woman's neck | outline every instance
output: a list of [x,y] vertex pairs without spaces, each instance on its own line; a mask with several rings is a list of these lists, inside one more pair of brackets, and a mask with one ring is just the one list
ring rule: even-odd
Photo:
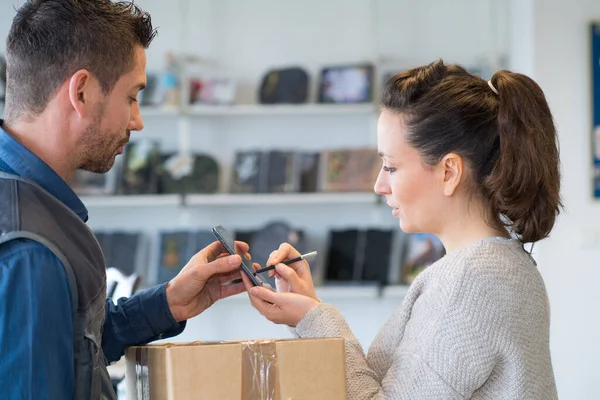
[[491,237],[499,237],[510,238],[510,235],[504,227],[498,226],[493,226],[487,222],[484,216],[483,207],[470,204],[470,207],[465,207],[459,212],[447,214],[447,219],[437,235],[442,242],[447,252],[466,247],[471,244]]

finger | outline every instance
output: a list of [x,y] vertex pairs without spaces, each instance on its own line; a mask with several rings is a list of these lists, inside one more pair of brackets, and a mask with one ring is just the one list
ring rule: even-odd
[[273,265],[273,261],[277,255],[278,251],[276,250],[275,250],[270,253],[267,261],[266,266]]
[[235,271],[238,269],[241,263],[241,257],[238,255],[231,255],[231,256],[220,258],[213,261],[207,264],[202,264],[195,266],[196,275],[197,279],[202,280],[207,280],[214,275],[219,274],[223,274]]
[[277,264],[275,268],[276,272],[284,279],[289,282],[292,287],[296,286],[300,283],[300,279],[298,275],[294,269],[284,264]]
[[272,303],[269,305],[277,305],[277,302],[280,300],[277,293],[268,288],[255,286],[255,287],[251,288],[249,292],[251,296],[263,301],[263,302]]
[[[218,258],[222,254],[229,254],[229,253],[218,240],[205,247],[192,258],[198,257],[206,262],[210,262]],[[247,253],[249,249],[248,244],[240,241],[236,241],[235,244],[236,248],[236,252],[243,254]]]
[[216,241],[210,244],[198,252],[192,257],[191,261],[193,261],[196,263],[203,263],[210,262],[218,258],[223,254],[230,254],[223,247],[220,242]]
[[260,264],[256,263],[253,263],[253,268],[255,271],[261,269],[261,268]]
[[249,246],[246,242],[240,241],[235,241],[235,249],[238,254],[247,254],[249,250]]
[[271,253],[268,261],[267,266],[271,265],[275,265],[282,262],[282,261],[300,256],[300,253],[288,243],[284,242],[279,247],[275,252]]

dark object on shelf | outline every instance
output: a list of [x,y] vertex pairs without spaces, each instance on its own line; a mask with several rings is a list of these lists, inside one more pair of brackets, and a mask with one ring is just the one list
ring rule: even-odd
[[160,233],[160,251],[158,263],[157,279],[156,283],[160,284],[169,281],[175,277],[188,262],[192,256],[205,247],[214,242],[214,238],[209,230],[203,230],[199,231],[173,231],[169,232],[165,231]]
[[388,284],[388,279],[393,240],[393,231],[389,230],[369,229],[364,233],[365,237],[364,256],[362,270],[362,281],[366,281],[377,282],[383,285]]
[[107,268],[114,267],[126,275],[131,275],[135,273],[138,265],[142,263],[139,259],[141,255],[143,241],[141,232],[124,232],[117,231],[113,232],[96,232],[95,236],[103,252]]
[[318,95],[318,99],[319,103],[367,103],[372,101],[373,93],[373,81],[374,67],[370,64],[358,64],[356,65],[330,66],[322,69],[321,74]]
[[158,193],[163,194],[213,193],[217,193],[218,189],[220,170],[218,163],[213,157],[205,154],[197,154],[190,157],[171,154],[163,154],[159,156],[158,179]]
[[320,154],[315,152],[314,153],[306,152],[307,153],[297,152],[295,156],[297,187],[297,192],[316,192],[319,190]]
[[158,190],[158,176],[157,172],[159,160],[159,147],[158,142],[142,139],[131,143],[125,147],[121,184],[118,191],[119,194],[156,194]]
[[332,230],[329,235],[329,246],[325,277],[326,281],[353,281],[357,278],[355,272],[359,261],[357,257],[359,253],[357,249],[359,245],[359,231],[356,229],[350,229],[346,230]]
[[307,73],[304,69],[297,67],[290,67],[292,68],[275,69],[268,71],[263,78],[259,90],[259,102],[262,104],[279,104],[283,103],[294,104],[306,103],[308,98],[309,77]]
[[267,153],[267,159],[266,172],[268,176],[267,181],[267,191],[271,193],[286,193],[295,192],[297,187],[295,173],[295,168],[294,153],[287,151],[271,151]]
[[268,179],[268,167],[267,169],[268,158],[267,153],[259,151],[244,151],[236,153],[233,169],[233,175],[231,185],[231,193],[263,193],[267,191]]
[[393,234],[392,230],[385,230],[369,229],[365,230],[353,229],[346,230],[334,230],[329,233],[329,248],[326,275],[326,281],[337,281],[374,282],[384,285],[388,283],[390,257],[392,252]]

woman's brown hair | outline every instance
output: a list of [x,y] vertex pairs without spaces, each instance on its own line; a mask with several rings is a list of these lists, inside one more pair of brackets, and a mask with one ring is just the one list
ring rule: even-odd
[[522,74],[504,70],[496,72],[489,82],[469,72],[459,65],[447,65],[439,61],[397,74],[387,81],[382,92],[382,106],[388,110],[403,114],[409,132],[407,138],[408,143],[420,152],[422,160],[431,165],[437,164],[446,154],[453,152],[463,157],[471,168],[477,191],[492,219],[489,223],[498,226],[507,225],[522,243],[533,243],[548,236],[562,207],[560,196],[559,152],[555,126],[548,104],[540,87],[530,78]]

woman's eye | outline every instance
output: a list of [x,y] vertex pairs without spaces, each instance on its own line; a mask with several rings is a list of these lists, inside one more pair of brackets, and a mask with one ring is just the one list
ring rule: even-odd
[[383,169],[384,171],[392,173],[393,172],[397,169],[395,168],[383,166]]

